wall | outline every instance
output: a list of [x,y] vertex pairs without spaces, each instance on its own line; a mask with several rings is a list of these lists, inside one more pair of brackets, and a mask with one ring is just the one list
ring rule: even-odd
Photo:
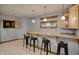
[[[36,22],[34,23],[32,23],[32,19],[29,20],[30,26],[29,24],[30,28],[29,31],[34,32],[40,32],[44,33],[42,32],[51,34],[60,33],[68,33],[66,32],[71,33],[73,32],[70,30],[65,30],[58,27],[56,28],[51,28],[53,29],[49,28],[40,28],[40,17],[37,17],[35,18]],[[65,42],[66,43],[68,43],[68,48],[70,56],[71,55],[73,55],[76,54],[74,55],[79,54],[79,46],[76,41],[77,40],[69,39],[65,39],[64,41],[64,38],[60,38],[59,42],[61,40]],[[46,37],[47,38],[51,41],[52,49],[52,51],[56,52],[57,50],[57,43],[56,38],[52,38]],[[39,42],[40,40],[39,45],[41,45],[42,39],[43,38],[39,37]],[[60,16],[57,18],[58,22],[57,21],[58,25],[60,24],[59,19],[60,21]],[[54,15],[60,15],[60,13],[56,14],[51,14]],[[64,54],[63,49],[62,49],[61,53]],[[48,16],[50,16],[49,14]]]
[[23,34],[28,31],[29,25],[28,27],[28,22],[27,18],[21,17],[16,17],[17,19],[20,23],[20,27],[18,28],[3,28],[2,21],[3,20],[15,20],[15,17],[14,16],[4,15],[0,15],[0,24],[1,22],[0,29],[0,40],[2,41],[6,41],[15,39],[20,38],[20,39],[23,38]]

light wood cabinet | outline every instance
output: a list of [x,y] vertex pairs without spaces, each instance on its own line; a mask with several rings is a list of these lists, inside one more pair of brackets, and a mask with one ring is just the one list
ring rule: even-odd
[[79,27],[79,5],[76,5],[72,6],[69,10],[69,28],[71,28],[78,29]]
[[59,20],[59,25],[60,23],[59,27],[62,28],[68,28],[69,26],[69,13],[65,13],[64,16],[65,16],[65,20]]
[[[49,21],[41,21],[40,24],[40,28],[57,28],[57,20],[53,20]],[[49,18],[49,20],[50,20],[50,19]]]
[[65,21],[63,20],[59,20],[59,27],[61,28],[65,28]]
[[47,16],[49,17],[44,17],[47,18],[47,21],[44,21],[44,18],[41,18],[40,19],[40,28],[57,28],[57,20],[55,19],[59,16]]
[[65,13],[65,15],[63,15],[67,18],[64,20],[60,20],[60,28],[73,29],[79,29],[79,5],[75,5],[69,8],[69,13]]

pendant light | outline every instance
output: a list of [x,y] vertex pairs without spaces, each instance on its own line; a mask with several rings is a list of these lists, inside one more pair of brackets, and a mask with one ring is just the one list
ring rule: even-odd
[[46,10],[47,6],[44,6],[44,17],[45,15],[44,21],[47,21],[46,14]]
[[64,3],[63,5],[63,15],[61,17],[61,20],[65,20],[65,16],[64,15],[65,14],[64,7]]
[[33,18],[32,23],[36,23],[35,22],[34,11],[35,13],[34,9],[32,10],[33,14]]

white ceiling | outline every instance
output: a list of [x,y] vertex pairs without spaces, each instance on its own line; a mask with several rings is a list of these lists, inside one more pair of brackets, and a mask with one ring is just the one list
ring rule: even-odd
[[[44,6],[46,5],[43,4],[3,4],[1,5],[0,6],[0,13],[3,14],[11,15],[18,16],[22,16],[29,17],[33,17],[33,12],[32,11],[34,8],[35,12],[35,16],[45,15],[44,14]],[[47,8],[46,11],[47,9],[47,14],[54,13],[52,12],[56,13],[54,12],[60,12],[64,9],[62,9],[62,4],[47,4],[47,6],[46,4]],[[65,9],[69,8],[71,5],[67,4],[65,5]]]

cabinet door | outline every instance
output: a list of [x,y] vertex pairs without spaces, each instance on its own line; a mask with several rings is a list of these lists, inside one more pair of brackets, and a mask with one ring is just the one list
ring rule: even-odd
[[59,28],[65,28],[65,20],[60,20],[59,23]]
[[69,27],[72,28],[78,28],[78,13],[79,9],[78,11],[78,5],[74,5],[76,6],[72,6],[69,11],[70,11],[69,16]]

